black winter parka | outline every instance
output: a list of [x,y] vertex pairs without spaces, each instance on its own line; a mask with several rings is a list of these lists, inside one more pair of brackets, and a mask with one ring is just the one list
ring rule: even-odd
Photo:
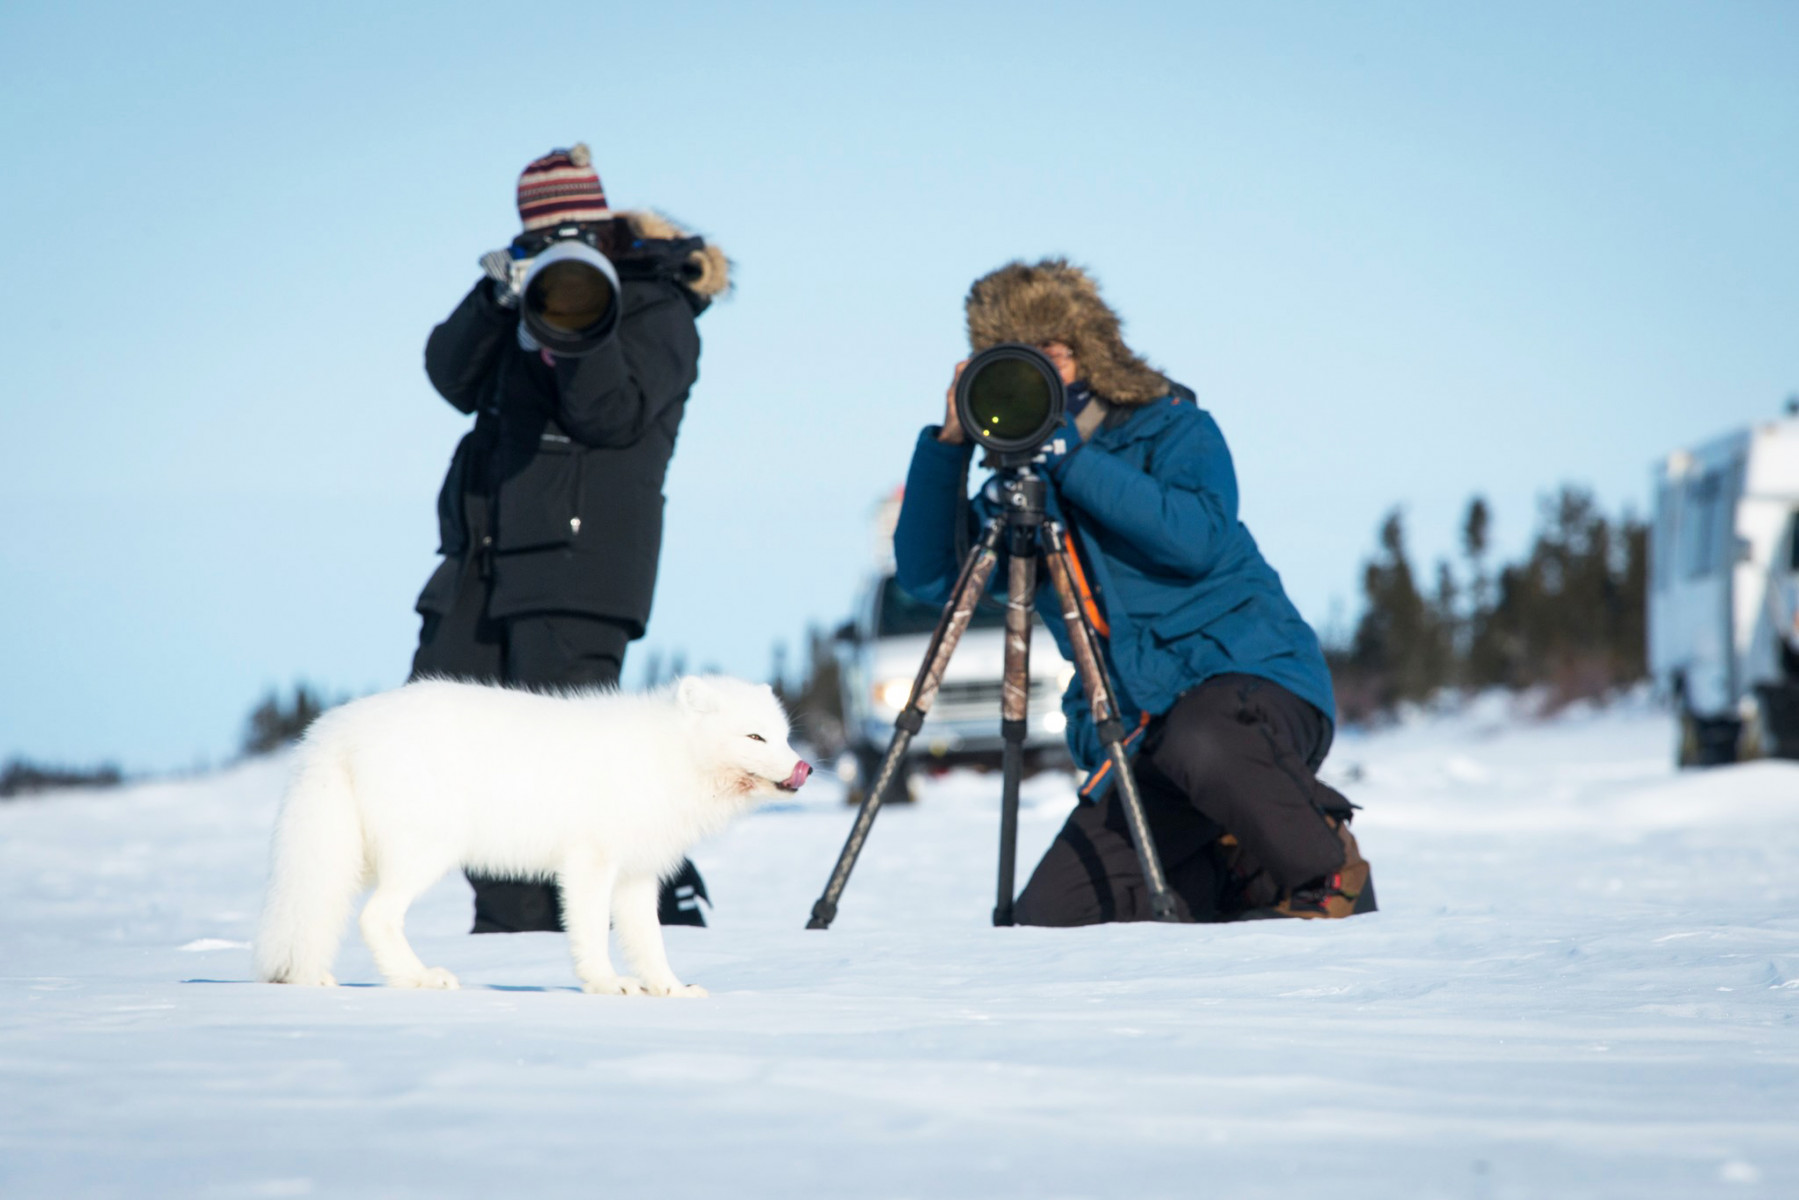
[[[626,279],[621,286],[621,317],[617,337],[588,357],[555,359],[552,366],[517,342],[518,314],[496,303],[489,280],[479,283],[428,339],[424,365],[435,388],[458,410],[476,415],[475,428],[459,443],[439,497],[440,553],[447,556],[418,599],[419,612],[448,612],[463,565],[474,554],[491,577],[487,616],[498,619],[529,613],[575,612],[625,621],[640,637],[650,614],[662,533],[664,477],[697,368],[700,346],[695,320],[710,298],[674,281]],[[487,531],[470,531],[466,496],[485,497],[492,518]]]

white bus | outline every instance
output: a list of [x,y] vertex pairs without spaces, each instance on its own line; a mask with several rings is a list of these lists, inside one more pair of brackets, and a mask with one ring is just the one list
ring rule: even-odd
[[1680,720],[1678,759],[1682,765],[1711,765],[1767,755],[1799,759],[1799,414],[1669,454],[1655,469],[1655,512],[1651,539],[1648,626],[1650,670],[1658,688],[1675,704]]

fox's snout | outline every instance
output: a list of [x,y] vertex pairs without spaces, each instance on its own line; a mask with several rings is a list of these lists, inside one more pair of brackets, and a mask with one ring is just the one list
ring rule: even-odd
[[797,790],[805,783],[812,771],[811,765],[802,760],[797,762],[789,776],[781,786],[790,790]]

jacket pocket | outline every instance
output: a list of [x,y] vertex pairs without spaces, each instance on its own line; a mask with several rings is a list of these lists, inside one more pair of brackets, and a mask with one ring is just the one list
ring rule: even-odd
[[501,553],[564,546],[573,541],[580,531],[579,499],[581,490],[582,448],[563,435],[545,433],[523,466],[503,477],[498,487],[495,550]]

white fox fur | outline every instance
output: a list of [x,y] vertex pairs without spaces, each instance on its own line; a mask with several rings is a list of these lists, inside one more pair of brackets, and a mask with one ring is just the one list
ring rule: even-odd
[[[788,720],[770,688],[723,677],[691,677],[642,695],[599,690],[552,694],[437,680],[422,681],[346,704],[315,720],[300,746],[273,834],[269,885],[254,952],[257,975],[267,982],[332,985],[331,968],[351,906],[365,886],[374,889],[359,918],[363,936],[389,986],[456,988],[452,973],[423,964],[403,935],[403,917],[414,899],[452,869],[557,881],[577,975],[588,993],[701,996],[704,990],[681,984],[667,963],[656,909],[660,880],[677,869],[687,850],[762,798],[799,787],[809,770],[790,747]],[[608,924],[615,925],[635,978],[614,973],[608,951]]]

